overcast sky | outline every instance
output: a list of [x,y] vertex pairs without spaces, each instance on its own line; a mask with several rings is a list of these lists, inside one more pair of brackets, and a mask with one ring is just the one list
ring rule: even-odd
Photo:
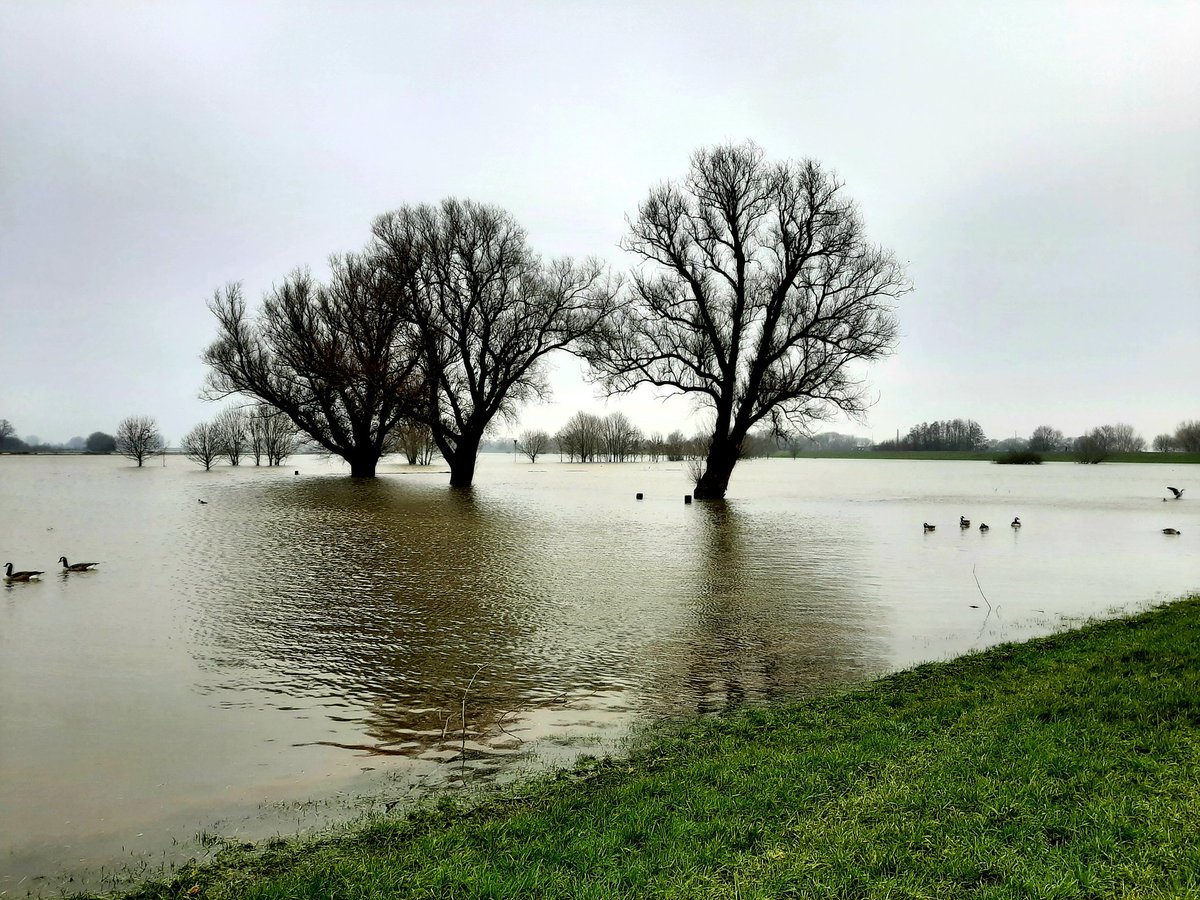
[[[828,426],[882,439],[925,419],[975,418],[990,437],[1026,436],[1041,423],[1074,435],[1104,422],[1130,422],[1148,439],[1200,414],[1200,8],[1197,2],[504,3],[0,2],[0,417],[47,442],[114,428],[125,414],[154,414],[171,442],[218,409],[198,398],[206,374],[199,355],[216,334],[206,300],[218,286],[240,280],[253,299],[296,266],[323,273],[329,253],[361,248],[376,214],[454,194],[506,207],[525,227],[543,255],[600,255],[622,269],[632,263],[616,246],[650,186],[685,173],[693,149],[718,142],[752,139],[773,159],[813,157],[837,172],[859,204],[871,237],[905,261],[915,290],[898,305],[902,336],[897,353],[869,373],[878,400],[865,423]],[[690,404],[641,398],[605,405],[568,357],[555,363],[556,403],[524,410],[520,425],[555,429],[577,409],[623,409],[646,429],[689,427]]]

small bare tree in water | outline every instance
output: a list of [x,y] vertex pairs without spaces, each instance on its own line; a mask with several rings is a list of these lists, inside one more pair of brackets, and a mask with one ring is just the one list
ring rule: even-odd
[[246,412],[238,407],[230,407],[220,412],[214,421],[221,443],[221,451],[228,459],[231,466],[238,466],[242,455],[246,452],[250,445],[249,425]]
[[140,468],[147,458],[165,450],[165,442],[155,419],[150,416],[131,416],[124,419],[119,423],[115,436],[117,452],[135,461]]
[[183,436],[180,444],[180,448],[187,458],[203,466],[206,471],[210,470],[212,465],[225,451],[224,446],[223,433],[219,425],[215,423],[200,423]]
[[536,463],[538,456],[549,450],[551,442],[551,437],[547,431],[528,429],[521,434],[518,444],[519,450],[528,457],[531,463]]
[[410,421],[399,426],[396,436],[396,442],[400,451],[404,454],[409,465],[420,465],[425,466],[430,464],[437,449],[433,439],[431,429],[423,423]]
[[839,413],[860,414],[868,403],[856,365],[885,356],[895,346],[897,329],[891,303],[909,289],[901,267],[890,254],[868,243],[860,216],[838,180],[814,161],[767,163],[760,148],[748,143],[698,150],[685,180],[658,185],[641,205],[623,246],[642,261],[632,274],[632,304],[606,320],[585,352],[593,373],[612,393],[627,393],[644,384],[695,395],[714,414],[703,472],[694,491],[698,499],[722,498],[751,428],[766,420],[778,434]]

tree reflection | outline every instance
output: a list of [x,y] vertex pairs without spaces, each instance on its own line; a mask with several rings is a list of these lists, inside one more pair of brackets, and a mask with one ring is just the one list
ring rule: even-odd
[[[462,734],[462,696],[470,678],[468,728],[485,729],[503,713],[532,701],[530,687],[545,680],[522,648],[529,627],[523,613],[530,599],[529,581],[519,552],[527,525],[518,517],[491,510],[468,491],[422,490],[388,480],[304,479],[282,485],[245,485],[237,500],[254,506],[253,515],[241,516],[235,541],[215,528],[208,538],[221,546],[196,546],[197,553],[222,556],[222,576],[197,588],[205,629],[202,663],[213,679],[212,692],[238,691],[248,704],[320,706],[332,722],[353,722],[355,727],[324,742],[379,753],[419,754],[442,745],[447,733]],[[360,738],[364,725],[370,740]]]
[[749,517],[727,501],[708,501],[697,505],[697,554],[691,602],[692,614],[681,633],[656,651],[657,707],[706,714],[742,704],[797,696],[868,677],[886,665],[867,603],[855,589],[852,574],[838,569],[838,561],[845,555],[834,550],[834,539],[805,523]]

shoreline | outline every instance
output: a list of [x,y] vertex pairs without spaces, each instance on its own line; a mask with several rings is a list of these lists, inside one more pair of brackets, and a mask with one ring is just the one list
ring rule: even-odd
[[586,760],[570,770],[522,781],[465,804],[445,795],[402,817],[381,817],[336,837],[225,846],[209,864],[181,869],[169,882],[147,883],[124,897],[445,896],[776,896],[790,892],[819,895],[1049,896],[1074,894],[1167,896],[1200,888],[1200,840],[1186,824],[1200,820],[1200,594],[1149,611],[918,667],[822,697],[651,727],[626,756]]

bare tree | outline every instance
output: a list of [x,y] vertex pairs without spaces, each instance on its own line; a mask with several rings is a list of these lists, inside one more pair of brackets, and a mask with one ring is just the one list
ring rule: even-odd
[[372,476],[419,384],[418,359],[408,339],[403,296],[398,292],[406,262],[398,251],[385,273],[374,255],[353,254],[332,258],[329,284],[319,284],[306,272],[295,272],[265,297],[258,319],[250,318],[239,285],[232,285],[217,293],[209,305],[219,324],[219,336],[203,356],[211,368],[208,394],[215,399],[239,393],[263,401],[286,415],[300,432],[329,452],[348,461],[353,476]]
[[593,462],[602,449],[602,421],[599,416],[578,411],[560,430],[555,438],[561,454],[565,454],[570,461]]
[[551,436],[545,430],[534,430],[530,429],[523,432],[520,437],[518,444],[520,449],[529,459],[531,463],[536,463],[537,457],[549,449],[551,442]]
[[1035,452],[1042,452],[1060,450],[1065,446],[1066,442],[1063,434],[1060,430],[1048,425],[1041,425],[1034,429],[1029,440],[1028,449]]
[[115,436],[116,450],[124,456],[137,462],[138,467],[142,467],[147,458],[165,450],[165,443],[155,419],[150,416],[130,416],[120,421]]
[[246,412],[238,407],[230,407],[221,411],[214,421],[221,444],[221,453],[227,457],[231,466],[239,466],[241,457],[251,444],[250,428]]
[[181,440],[180,447],[187,458],[203,466],[206,471],[210,470],[212,465],[225,451],[224,434],[220,425],[215,423],[200,423],[188,432]]
[[471,485],[480,443],[494,417],[512,415],[520,402],[548,394],[541,363],[547,354],[573,345],[613,312],[615,291],[606,283],[600,262],[590,260],[580,265],[566,259],[543,264],[527,245],[525,232],[506,211],[474,202],[449,199],[436,206],[405,207],[380,217],[374,224],[374,256],[392,271],[405,293],[405,307],[420,354],[424,396],[410,407],[411,415],[427,424],[440,451],[451,469],[451,486]]
[[434,442],[431,429],[422,422],[405,422],[397,430],[397,443],[401,452],[403,452],[409,465],[430,465],[437,448]]
[[1174,441],[1177,449],[1187,452],[1200,452],[1200,420],[1188,420],[1180,423],[1175,432]]
[[1176,441],[1174,435],[1163,433],[1156,436],[1152,443],[1152,449],[1157,452],[1169,452],[1174,451],[1177,447]]
[[8,419],[0,419],[0,450],[18,451],[25,448],[25,443],[20,440],[16,435],[15,427]]
[[842,184],[813,161],[768,164],[757,146],[747,143],[699,150],[684,181],[657,186],[641,205],[623,246],[642,260],[632,279],[632,304],[597,335],[585,353],[593,372],[612,393],[628,392],[643,384],[693,394],[714,413],[704,470],[694,490],[697,499],[723,498],[747,433],[766,419],[777,434],[841,412],[857,416],[868,406],[864,385],[857,377],[856,364],[882,357],[893,349],[898,331],[891,303],[909,289],[901,267],[887,252],[868,244],[855,205],[843,196]]
[[631,458],[639,451],[642,439],[641,433],[625,414],[615,410],[603,419],[601,425],[601,441],[606,456],[610,461],[623,462]]
[[1073,449],[1075,457],[1078,462],[1089,464],[1097,464],[1115,453],[1139,452],[1145,449],[1145,440],[1139,436],[1131,425],[1120,423],[1115,425],[1105,425],[1094,428],[1075,440]]

